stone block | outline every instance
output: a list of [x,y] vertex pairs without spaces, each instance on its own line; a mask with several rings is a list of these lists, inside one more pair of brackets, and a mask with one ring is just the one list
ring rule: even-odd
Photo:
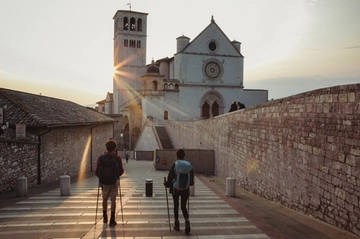
[[27,179],[26,177],[19,177],[17,180],[17,196],[19,197],[26,196],[28,194],[28,190]]
[[63,196],[69,196],[70,194],[70,176],[66,175],[62,175],[64,176],[60,176],[60,195]]

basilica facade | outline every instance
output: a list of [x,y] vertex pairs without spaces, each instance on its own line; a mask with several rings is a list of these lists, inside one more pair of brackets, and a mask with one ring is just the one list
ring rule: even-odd
[[266,102],[268,98],[268,90],[244,89],[244,57],[241,53],[241,43],[237,41],[230,41],[212,17],[208,26],[204,29],[191,41],[189,37],[183,35],[176,38],[177,51],[170,57],[154,60],[149,64],[146,63],[147,35],[147,13],[119,10],[114,17],[114,64],[115,72],[113,82],[113,93],[108,93],[106,100],[99,102],[99,108],[103,107],[104,114],[122,115],[121,135],[124,139],[124,148],[131,149],[135,146],[145,122],[150,119],[155,119],[159,122],[166,120],[184,121],[197,120],[213,117],[229,112],[230,106],[233,102],[241,102],[249,107]]

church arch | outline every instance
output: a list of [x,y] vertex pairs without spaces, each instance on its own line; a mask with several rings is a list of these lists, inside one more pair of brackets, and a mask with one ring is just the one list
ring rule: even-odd
[[[225,100],[223,96],[217,91],[216,90],[212,90],[205,93],[200,100],[199,105],[200,111],[200,115],[201,117],[206,118],[217,116],[223,114],[225,109]],[[209,109],[206,108],[209,107]]]
[[142,32],[142,20],[140,17],[137,21],[137,31]]
[[124,17],[123,22],[124,26],[123,24],[123,29],[126,30],[128,30],[129,22],[128,23],[128,18],[126,17]]
[[132,17],[130,20],[130,31],[135,31],[136,29],[136,22],[135,18]]

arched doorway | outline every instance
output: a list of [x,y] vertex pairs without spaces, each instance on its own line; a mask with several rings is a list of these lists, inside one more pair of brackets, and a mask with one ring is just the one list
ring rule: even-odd
[[225,101],[223,97],[220,93],[215,90],[211,90],[204,94],[199,103],[200,113],[201,117],[203,118],[207,118],[214,117],[220,115],[224,113],[225,105]]

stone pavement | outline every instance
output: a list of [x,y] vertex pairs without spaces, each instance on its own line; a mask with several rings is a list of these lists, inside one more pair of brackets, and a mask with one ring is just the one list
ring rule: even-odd
[[[229,238],[250,239],[265,239],[269,238],[278,239],[303,239],[307,238],[320,239],[354,239],[359,238],[349,233],[319,221],[293,211],[237,188],[236,197],[225,197],[225,181],[214,176],[196,175],[195,182],[195,195],[190,197],[190,207],[191,235],[184,234],[184,220],[180,220],[181,231],[170,231],[167,210],[165,189],[163,185],[163,178],[169,173],[165,171],[156,171],[150,161],[141,161],[129,160],[129,164],[125,164],[125,173],[121,178],[121,193],[122,211],[120,207],[120,196],[117,202],[117,227],[110,227],[102,223],[101,197],[99,197],[97,215],[96,210],[98,191],[97,185],[98,179],[91,173],[86,175],[86,179],[80,180],[72,179],[71,196],[60,196],[59,182],[37,186],[29,189],[29,195],[25,197],[16,197],[14,193],[0,195],[0,239],[5,238],[18,239],[49,238],[86,239],[101,238],[170,239],[174,238],[203,239],[225,239]],[[145,179],[153,179],[152,197],[147,197],[145,193]],[[173,223],[173,211],[171,194],[168,195],[170,211],[171,227]],[[181,209],[178,215],[182,216]]]

